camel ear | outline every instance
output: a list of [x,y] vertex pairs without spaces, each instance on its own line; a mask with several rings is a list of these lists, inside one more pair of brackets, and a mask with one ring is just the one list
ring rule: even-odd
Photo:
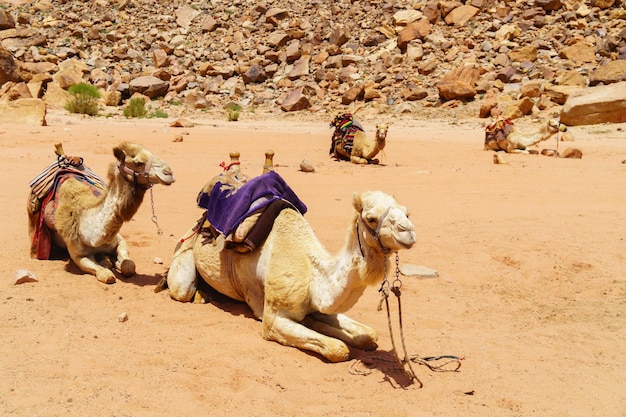
[[124,151],[120,148],[122,147],[116,146],[118,147],[113,148],[113,153],[116,158],[117,159],[121,162],[124,162],[126,156]]
[[362,205],[361,195],[355,192],[354,194],[353,192],[353,206],[357,212],[361,213],[363,209],[363,203]]

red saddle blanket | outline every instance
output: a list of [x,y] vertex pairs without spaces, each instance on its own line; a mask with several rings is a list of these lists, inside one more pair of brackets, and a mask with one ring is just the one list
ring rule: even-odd
[[[47,224],[45,216],[47,206],[53,204],[53,211],[56,211],[58,203],[56,197],[61,184],[67,180],[73,178],[87,185],[91,190],[93,194],[97,196],[101,195],[104,191],[101,180],[96,181],[88,175],[81,171],[70,168],[62,168],[54,172],[52,181],[50,186],[40,199],[41,189],[37,190],[32,187],[29,203],[29,215],[32,227],[31,244],[30,252],[32,257],[43,260],[51,259],[53,246],[51,232]],[[40,194],[36,194],[38,190]]]

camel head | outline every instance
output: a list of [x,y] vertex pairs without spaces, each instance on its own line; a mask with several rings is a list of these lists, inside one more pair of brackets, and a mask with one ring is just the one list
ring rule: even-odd
[[386,123],[380,123],[376,125],[376,140],[379,150],[381,150],[385,147],[388,128],[388,124]]
[[569,129],[566,125],[555,119],[550,119],[548,122],[548,127],[551,131],[555,132],[557,131],[561,132],[565,132]]
[[394,197],[380,191],[367,191],[360,194],[356,193],[353,196],[353,205],[358,214],[357,221],[357,228],[361,220],[366,230],[360,232],[360,239],[364,239],[369,246],[377,247],[384,253],[395,252],[401,249],[410,249],[416,241],[416,236],[413,223],[409,220],[406,207],[399,205]]
[[141,145],[129,142],[125,142],[114,148],[113,152],[118,161],[117,165],[120,172],[125,179],[143,188],[149,188],[155,184],[171,185],[175,180],[171,168],[162,160],[151,153],[151,152]]

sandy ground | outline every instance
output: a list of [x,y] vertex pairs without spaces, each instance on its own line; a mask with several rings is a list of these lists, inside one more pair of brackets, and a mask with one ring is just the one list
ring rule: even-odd
[[[0,125],[0,145],[6,164],[0,189],[1,228],[6,247],[0,254],[1,283],[0,414],[15,416],[351,416],[626,416],[626,163],[626,125],[572,127],[577,140],[559,147],[578,146],[585,153],[581,160],[560,159],[537,155],[507,155],[508,165],[494,165],[491,152],[482,149],[483,126],[481,121],[392,120],[382,166],[360,166],[329,160],[330,121],[305,121],[276,116],[263,121],[195,119],[195,128],[169,128],[169,120],[91,120],[50,115],[46,127]],[[155,285],[168,268],[175,243],[203,212],[194,203],[198,191],[220,168],[231,150],[241,152],[242,169],[251,176],[261,173],[266,148],[275,150],[276,169],[310,208],[306,216],[324,245],[333,253],[342,247],[352,209],[352,192],[378,189],[394,194],[409,209],[418,233],[418,244],[400,254],[400,264],[424,265],[440,272],[436,279],[402,277],[402,320],[407,350],[412,357],[455,355],[463,358],[459,372],[435,372],[419,364],[412,365],[423,385],[411,384],[395,366],[385,311],[378,311],[379,294],[375,287],[368,290],[349,315],[379,330],[379,350],[373,354],[354,350],[350,362],[331,364],[312,354],[261,339],[261,324],[252,318],[246,306],[220,297],[210,304],[184,304],[171,300],[166,292],[154,293]],[[105,286],[66,262],[30,260],[25,207],[29,181],[53,159],[53,143],[60,140],[69,154],[79,154],[93,170],[104,175],[113,159],[111,149],[125,139],[140,142],[169,163],[177,179],[171,187],[154,187],[152,212],[149,194],[134,219],[122,228],[137,266],[138,276]],[[29,269],[39,282],[13,285],[17,269]],[[299,163],[306,157],[315,165],[316,173],[299,172]],[[364,120],[367,132],[372,136],[375,120]],[[129,315],[125,323],[117,319],[122,313]],[[391,316],[398,317],[394,301]]]

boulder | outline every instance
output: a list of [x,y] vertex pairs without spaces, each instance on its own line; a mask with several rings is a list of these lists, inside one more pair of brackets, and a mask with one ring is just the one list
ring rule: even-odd
[[13,81],[17,82],[22,80],[19,70],[19,64],[18,62],[9,51],[0,44],[0,85],[1,85],[8,81]]
[[20,99],[3,103],[0,103],[0,124],[7,123],[35,126],[46,126],[46,106],[43,100],[35,98],[27,98],[25,99]]
[[306,109],[310,107],[311,105],[307,97],[303,93],[304,87],[298,87],[290,92],[286,97],[281,104],[281,109],[286,112],[297,111]]
[[606,123],[617,123],[626,122],[626,81],[612,84],[605,86],[599,86],[591,87],[570,95],[562,109],[560,117],[560,121],[565,124],[570,126]]
[[152,99],[165,95],[169,88],[169,82],[165,81],[153,76],[141,76],[134,79],[130,83],[130,94],[139,93],[147,96]]
[[605,64],[601,65],[592,72],[589,77],[589,85],[594,86],[601,83],[608,84],[622,81],[626,81],[626,60],[622,59],[622,60],[611,61]]

